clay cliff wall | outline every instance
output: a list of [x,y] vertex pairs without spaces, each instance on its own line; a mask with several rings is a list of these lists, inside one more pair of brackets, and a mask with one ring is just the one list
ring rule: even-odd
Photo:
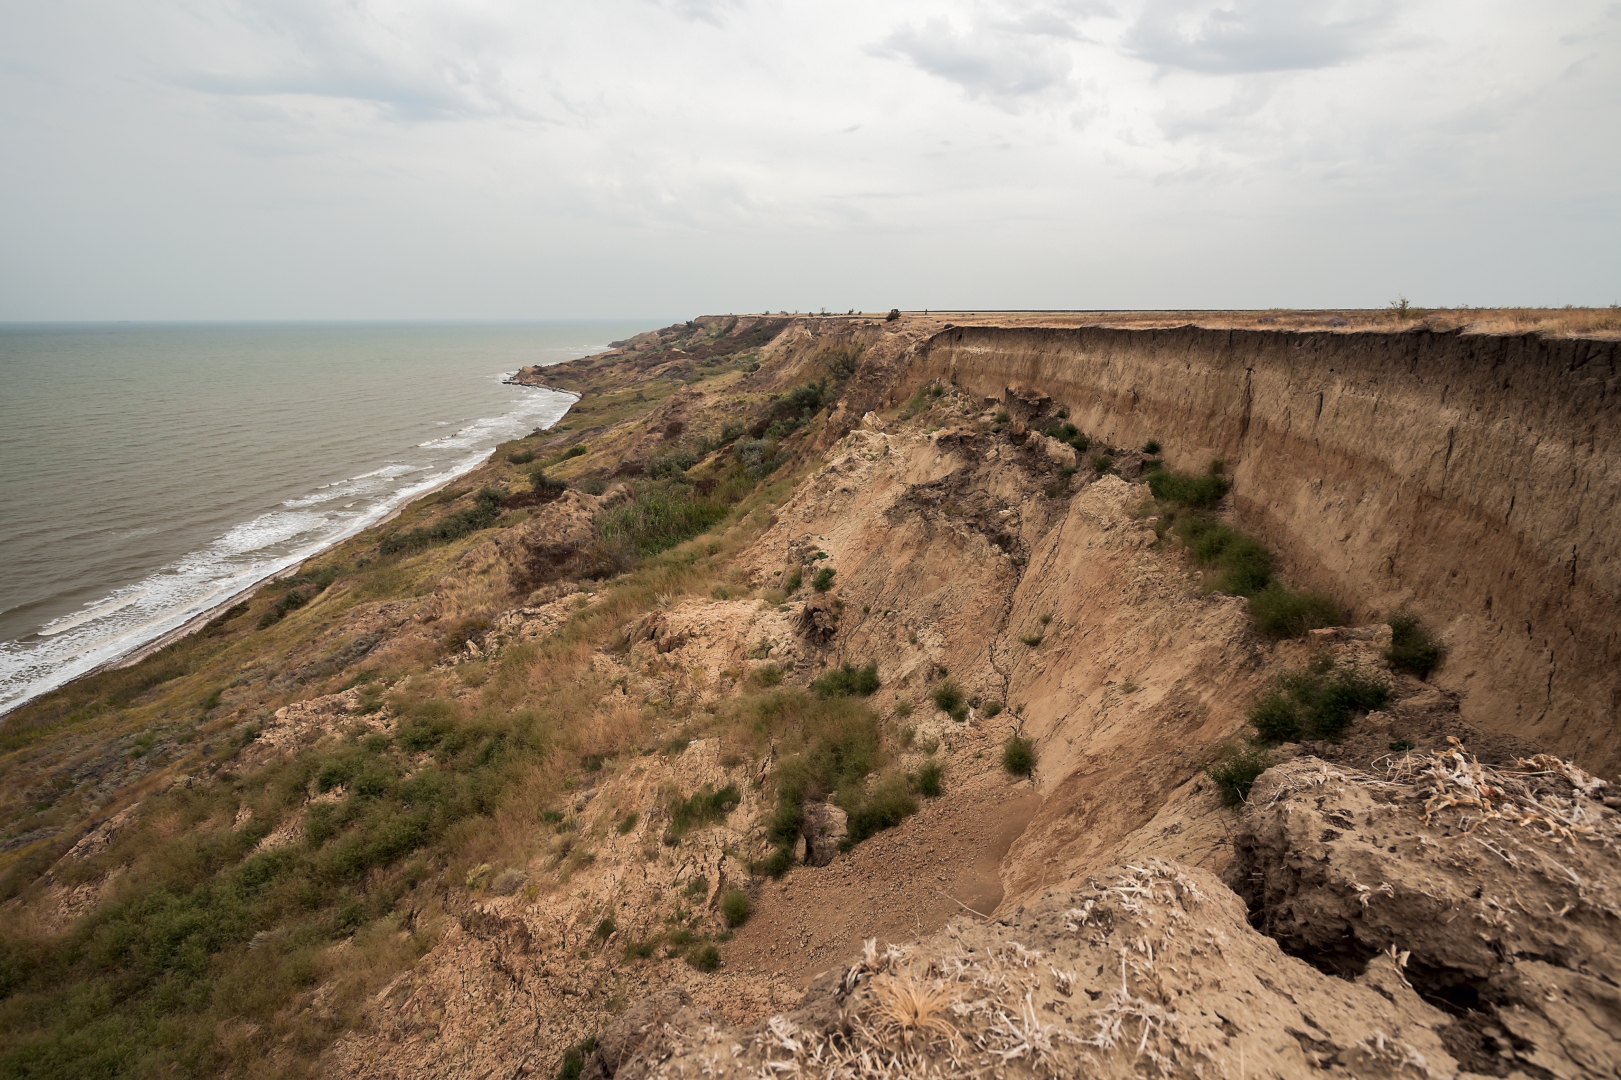
[[1120,445],[1159,439],[1172,467],[1197,471],[1219,456],[1232,471],[1235,522],[1276,549],[1291,583],[1333,593],[1359,620],[1378,616],[1405,602],[1442,631],[1451,655],[1433,681],[1460,694],[1465,718],[1485,728],[1514,732],[1614,776],[1621,767],[1621,412],[1621,344],[1609,341],[1428,332],[1340,334],[1183,328],[1151,330],[950,327],[921,345],[893,392],[899,401],[929,379],[946,378],[987,397],[1018,386],[1041,390],[1068,407],[1081,430]]

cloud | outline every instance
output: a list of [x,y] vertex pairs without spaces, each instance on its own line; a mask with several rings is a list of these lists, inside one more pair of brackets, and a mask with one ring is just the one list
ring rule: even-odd
[[681,18],[689,21],[706,23],[716,27],[723,27],[723,16],[730,11],[739,10],[744,7],[744,0],[645,0],[645,2],[672,12]]
[[1392,24],[1396,10],[1390,0],[1234,0],[1215,6],[1206,0],[1152,0],[1124,39],[1129,53],[1162,66],[1213,74],[1235,74],[1323,68],[1342,64],[1369,51]]
[[1017,25],[999,26],[981,22],[963,31],[944,18],[932,18],[921,24],[901,25],[871,51],[878,55],[904,58],[927,73],[959,85],[973,97],[1003,102],[1044,94],[1068,86],[1072,68],[1070,57],[1053,30],[1069,34],[1070,23],[1036,23],[1042,29],[1027,31]]
[[464,14],[452,21],[429,18],[413,22],[401,17],[385,22],[358,5],[334,6],[303,0],[268,5],[237,5],[224,18],[248,46],[243,57],[224,57],[227,67],[185,71],[174,76],[175,83],[203,92],[240,97],[307,96],[363,103],[400,122],[501,115],[529,119],[542,118],[508,86],[501,63],[490,47],[499,39]]

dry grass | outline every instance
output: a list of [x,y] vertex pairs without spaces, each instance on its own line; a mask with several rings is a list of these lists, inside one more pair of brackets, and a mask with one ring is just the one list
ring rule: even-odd
[[935,1037],[952,1040],[957,1030],[947,1015],[955,999],[944,987],[920,983],[909,976],[884,978],[873,983],[872,992],[876,1005],[873,1013],[878,1030],[900,1039],[909,1046],[914,1040]]
[[1300,330],[1345,332],[1386,331],[1420,328],[1487,334],[1515,334],[1538,332],[1554,336],[1586,336],[1621,339],[1621,307],[1499,308],[1426,308],[1410,306],[1401,314],[1389,308],[1367,309],[1204,311],[995,312],[930,312],[929,319],[961,325],[993,325],[1102,326],[1145,329],[1193,325],[1221,329]]

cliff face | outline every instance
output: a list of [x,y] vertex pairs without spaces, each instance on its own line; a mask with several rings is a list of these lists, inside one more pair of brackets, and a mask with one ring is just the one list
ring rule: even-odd
[[1213,456],[1225,459],[1234,476],[1233,509],[1239,523],[1278,551],[1294,584],[1330,592],[1362,619],[1408,603],[1444,632],[1451,656],[1434,681],[1462,694],[1464,717],[1483,727],[1517,733],[1611,773],[1621,770],[1621,707],[1621,542],[1614,527],[1621,507],[1621,347],[1609,341],[1477,336],[1423,331],[1389,334],[1207,330],[1193,327],[1164,330],[949,327],[919,348],[895,395],[898,400],[929,379],[947,378],[978,394],[1000,396],[1009,385],[1037,388],[1067,406],[1081,430],[1120,445],[1158,438],[1174,468],[1202,469]]

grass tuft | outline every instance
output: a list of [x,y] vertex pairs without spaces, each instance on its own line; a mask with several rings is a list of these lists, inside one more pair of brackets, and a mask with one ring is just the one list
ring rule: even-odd
[[1013,776],[1028,777],[1034,771],[1038,758],[1035,742],[1031,739],[1012,733],[1003,745],[1002,762],[1003,768]]

